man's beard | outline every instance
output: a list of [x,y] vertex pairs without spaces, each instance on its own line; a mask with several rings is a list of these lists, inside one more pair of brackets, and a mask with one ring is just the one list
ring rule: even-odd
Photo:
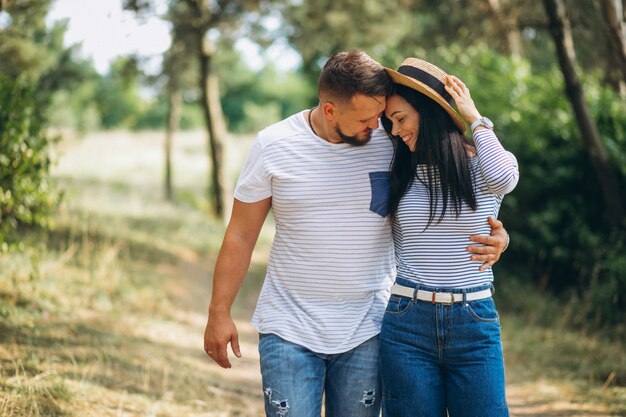
[[369,142],[371,138],[372,132],[370,131],[364,139],[359,139],[357,135],[349,136],[344,134],[340,129],[339,125],[336,123],[334,127],[336,133],[340,138],[344,142],[354,146],[364,146]]

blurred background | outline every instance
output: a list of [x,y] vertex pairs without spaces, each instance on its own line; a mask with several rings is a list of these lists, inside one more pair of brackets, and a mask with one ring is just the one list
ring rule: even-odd
[[622,0],[359,0],[105,0],[0,0],[0,416],[244,416],[263,415],[255,331],[248,325],[263,278],[274,229],[270,217],[256,247],[250,272],[233,308],[245,355],[224,371],[204,357],[202,341],[213,268],[227,221],[238,171],[257,130],[316,103],[316,80],[327,57],[338,50],[362,49],[384,65],[396,68],[408,55],[424,58],[460,77],[469,87],[480,112],[494,120],[499,138],[520,162],[521,180],[516,190],[505,198],[500,216],[511,236],[511,245],[496,267],[496,301],[501,311],[510,408],[512,416],[626,416],[626,3]]

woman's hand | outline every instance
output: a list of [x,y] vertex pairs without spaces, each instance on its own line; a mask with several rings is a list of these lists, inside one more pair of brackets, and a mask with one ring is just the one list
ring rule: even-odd
[[449,75],[446,80],[445,88],[455,101],[458,110],[460,114],[464,119],[470,125],[481,117],[481,115],[477,109],[470,95],[470,91],[462,81],[455,76]]

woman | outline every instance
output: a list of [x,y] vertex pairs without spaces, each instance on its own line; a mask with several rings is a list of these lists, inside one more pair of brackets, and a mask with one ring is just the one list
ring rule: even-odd
[[[408,58],[397,71],[386,69],[394,81],[395,93],[388,98],[382,123],[396,145],[392,166],[389,211],[392,221],[398,275],[383,321],[381,336],[381,371],[383,383],[383,415],[391,417],[404,416],[463,417],[467,416],[486,417],[508,416],[498,313],[491,297],[493,277],[491,269],[479,270],[480,262],[472,261],[465,253],[471,235],[489,233],[489,225],[483,220],[488,216],[497,216],[503,196],[513,190],[519,180],[516,158],[504,149],[493,132],[493,124],[478,112],[465,85],[458,79],[429,63],[415,58]],[[473,140],[464,136],[465,122],[472,126]],[[460,115],[451,107],[455,102]]]

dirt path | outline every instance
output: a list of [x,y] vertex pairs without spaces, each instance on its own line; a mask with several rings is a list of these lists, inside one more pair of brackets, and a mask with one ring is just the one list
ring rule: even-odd
[[234,366],[230,369],[222,369],[204,354],[202,337],[206,320],[206,311],[210,295],[212,263],[198,258],[192,253],[179,254],[179,264],[170,267],[167,272],[171,279],[165,288],[176,309],[172,314],[171,320],[148,323],[145,336],[161,342],[164,338],[175,341],[177,345],[185,348],[186,356],[180,359],[194,369],[200,381],[205,385],[208,399],[199,398],[192,401],[195,411],[188,410],[188,416],[263,416],[263,402],[259,369],[259,360],[257,348],[258,337],[255,330],[250,324],[249,317],[244,317],[254,305],[243,308],[235,308],[235,319],[239,334],[242,358],[238,359],[230,352],[231,361]]
[[546,382],[531,382],[519,384],[509,384],[507,387],[507,394],[511,415],[514,417],[581,417],[606,417],[611,416],[604,407],[599,405],[579,403],[575,401],[576,395],[566,388]]

